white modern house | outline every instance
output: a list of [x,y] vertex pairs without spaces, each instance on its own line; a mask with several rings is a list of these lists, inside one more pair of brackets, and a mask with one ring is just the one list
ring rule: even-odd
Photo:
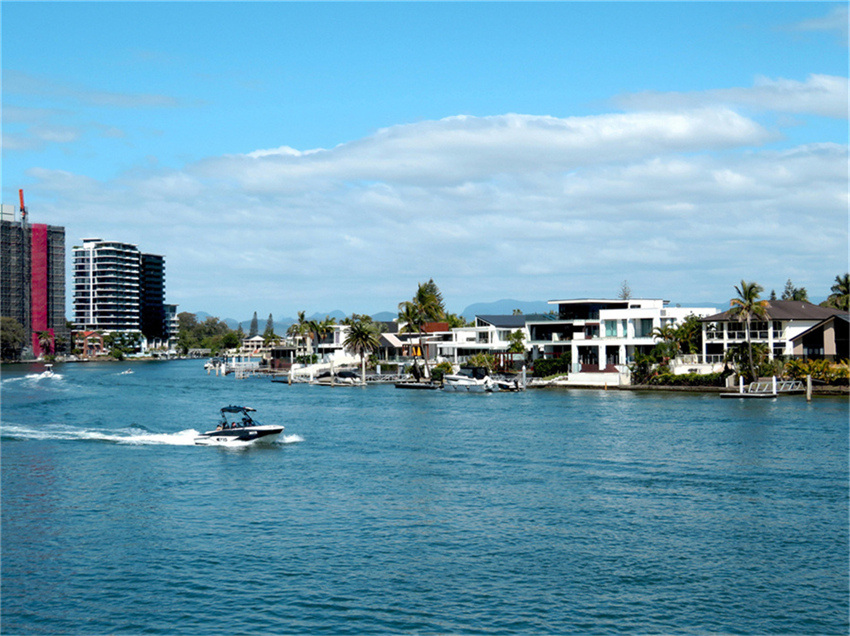
[[553,300],[548,303],[557,307],[557,313],[530,320],[527,324],[530,337],[529,342],[533,358],[554,358],[569,353],[571,357],[570,382],[593,385],[628,383],[628,365],[634,361],[635,352],[648,353],[659,342],[652,332],[668,325],[676,327],[690,315],[700,317],[713,315],[717,310],[712,307],[669,307],[669,301],[659,299],[574,299],[570,300]]
[[518,315],[477,315],[475,319],[474,326],[455,328],[450,331],[440,335],[441,339],[436,342],[437,355],[445,358],[456,364],[463,362],[470,356],[481,353],[485,353],[495,355],[506,354],[510,345],[509,336],[518,330],[523,333],[526,350],[529,337],[529,333],[526,322],[532,316]]

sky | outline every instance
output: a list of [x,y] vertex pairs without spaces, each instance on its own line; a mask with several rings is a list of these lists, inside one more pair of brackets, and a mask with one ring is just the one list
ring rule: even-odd
[[2,203],[16,204],[23,188],[31,222],[66,227],[69,319],[72,293],[71,248],[90,237],[126,242],[166,258],[166,300],[184,310],[243,320],[272,313],[277,318],[334,311],[367,314],[393,310],[433,278],[452,313],[472,304],[509,298],[524,301],[617,296],[626,280],[633,296],[724,309],[742,278],[781,293],[788,278],[815,300],[826,298],[836,276],[848,270],[848,3],[768,2],[323,3],[300,2],[16,2],[2,1]]

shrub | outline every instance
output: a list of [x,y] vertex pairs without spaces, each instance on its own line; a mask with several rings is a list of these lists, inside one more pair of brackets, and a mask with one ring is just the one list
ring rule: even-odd
[[532,374],[535,377],[545,377],[553,375],[565,374],[569,373],[570,367],[570,362],[568,357],[565,356],[560,358],[546,359],[539,359],[534,362]]
[[727,372],[722,372],[707,374],[692,374],[674,375],[668,372],[664,372],[656,375],[649,379],[647,383],[651,385],[664,386],[697,387],[723,387],[725,384],[725,378],[730,374]]

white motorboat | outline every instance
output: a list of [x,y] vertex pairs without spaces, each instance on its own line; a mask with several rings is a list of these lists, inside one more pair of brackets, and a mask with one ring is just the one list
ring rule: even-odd
[[230,405],[221,409],[221,422],[216,429],[201,434],[194,439],[195,445],[243,445],[249,443],[273,443],[284,429],[283,425],[263,425],[253,419],[250,414],[256,410],[250,407]]
[[356,371],[347,369],[341,369],[336,371],[330,370],[320,373],[316,378],[314,382],[315,384],[327,386],[353,386],[361,384],[361,377]]
[[489,392],[494,392],[499,390],[499,386],[489,375],[489,370],[485,367],[466,367],[453,374],[447,374],[443,376],[443,390],[451,392],[474,392],[478,393]]

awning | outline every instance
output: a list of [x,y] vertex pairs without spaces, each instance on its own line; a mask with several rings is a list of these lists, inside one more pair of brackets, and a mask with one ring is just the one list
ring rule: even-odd
[[395,334],[387,333],[382,333],[381,336],[382,343],[394,348],[400,348],[405,347],[407,343],[402,342]]

